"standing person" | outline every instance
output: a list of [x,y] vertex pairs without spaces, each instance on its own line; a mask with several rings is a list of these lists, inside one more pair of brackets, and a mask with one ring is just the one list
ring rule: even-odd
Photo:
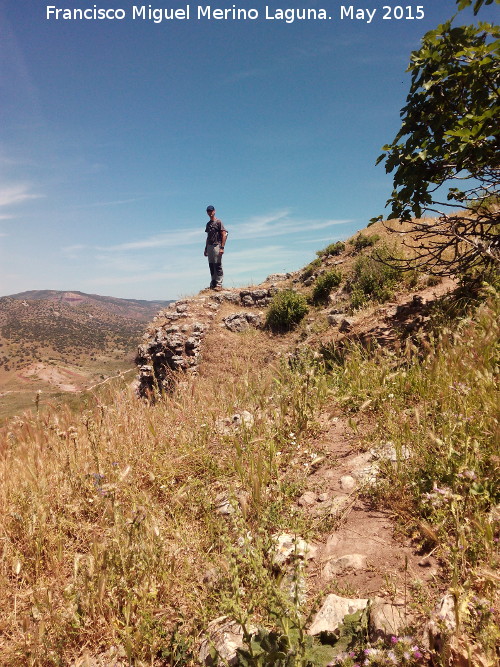
[[206,210],[210,218],[205,229],[207,236],[204,254],[208,259],[211,276],[210,288],[213,289],[221,288],[223,280],[222,257],[228,233],[220,219],[216,218],[216,212],[214,206],[209,205]]

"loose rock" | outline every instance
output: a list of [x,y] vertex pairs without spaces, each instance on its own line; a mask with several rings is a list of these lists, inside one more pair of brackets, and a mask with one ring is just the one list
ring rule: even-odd
[[345,491],[350,491],[354,489],[356,485],[356,481],[353,476],[347,475],[345,475],[340,478],[340,488]]
[[345,616],[350,615],[358,611],[366,608],[368,604],[368,599],[348,599],[332,594],[327,596],[321,608],[316,615],[309,629],[307,630],[308,634],[313,636],[324,632],[333,634],[343,622]]
[[294,558],[307,559],[314,558],[316,548],[310,545],[300,537],[295,535],[285,533],[276,538],[276,544],[275,553],[273,559],[273,564],[279,567],[281,567]]
[[322,575],[324,579],[328,580],[333,578],[338,575],[351,571],[362,570],[366,569],[367,561],[366,555],[360,554],[347,554],[338,558],[334,558],[328,561],[323,569]]
[[[243,646],[243,631],[240,625],[224,616],[213,621],[208,626],[208,638],[203,641],[200,649],[199,658],[200,664],[211,666],[220,664],[219,655],[225,664],[232,665],[236,665],[238,662],[237,650]],[[249,632],[256,632],[256,628],[251,628]],[[214,650],[216,654],[215,658],[211,657]]]
[[369,623],[370,635],[373,640],[380,639],[390,639],[391,636],[398,636],[409,623],[405,617],[404,604],[392,604],[385,601],[384,599],[376,597],[373,601],[370,610]]

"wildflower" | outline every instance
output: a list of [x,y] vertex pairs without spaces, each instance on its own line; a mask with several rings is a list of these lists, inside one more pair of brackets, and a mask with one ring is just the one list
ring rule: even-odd
[[398,642],[398,638],[394,636],[391,636],[391,643],[395,644],[396,643]]

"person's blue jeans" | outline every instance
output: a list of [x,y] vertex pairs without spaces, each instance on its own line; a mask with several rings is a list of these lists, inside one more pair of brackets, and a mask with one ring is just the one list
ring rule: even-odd
[[207,248],[208,260],[211,276],[211,280],[210,287],[213,288],[222,286],[223,279],[222,256],[220,253],[220,244],[215,245],[208,245]]

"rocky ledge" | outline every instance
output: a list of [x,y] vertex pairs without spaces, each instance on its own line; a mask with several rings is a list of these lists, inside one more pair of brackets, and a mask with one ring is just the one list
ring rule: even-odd
[[[170,304],[168,308],[159,312],[144,335],[135,360],[139,370],[139,374],[136,383],[136,391],[140,397],[154,398],[155,394],[171,390],[180,372],[196,374],[201,353],[203,338],[214,322],[215,316],[222,303],[229,302],[240,308],[261,308],[267,306],[277,288],[272,285],[265,288],[203,292],[194,298],[180,300]],[[225,318],[224,325],[232,331],[241,331],[250,326],[262,326],[263,318],[261,313],[238,312]]]

